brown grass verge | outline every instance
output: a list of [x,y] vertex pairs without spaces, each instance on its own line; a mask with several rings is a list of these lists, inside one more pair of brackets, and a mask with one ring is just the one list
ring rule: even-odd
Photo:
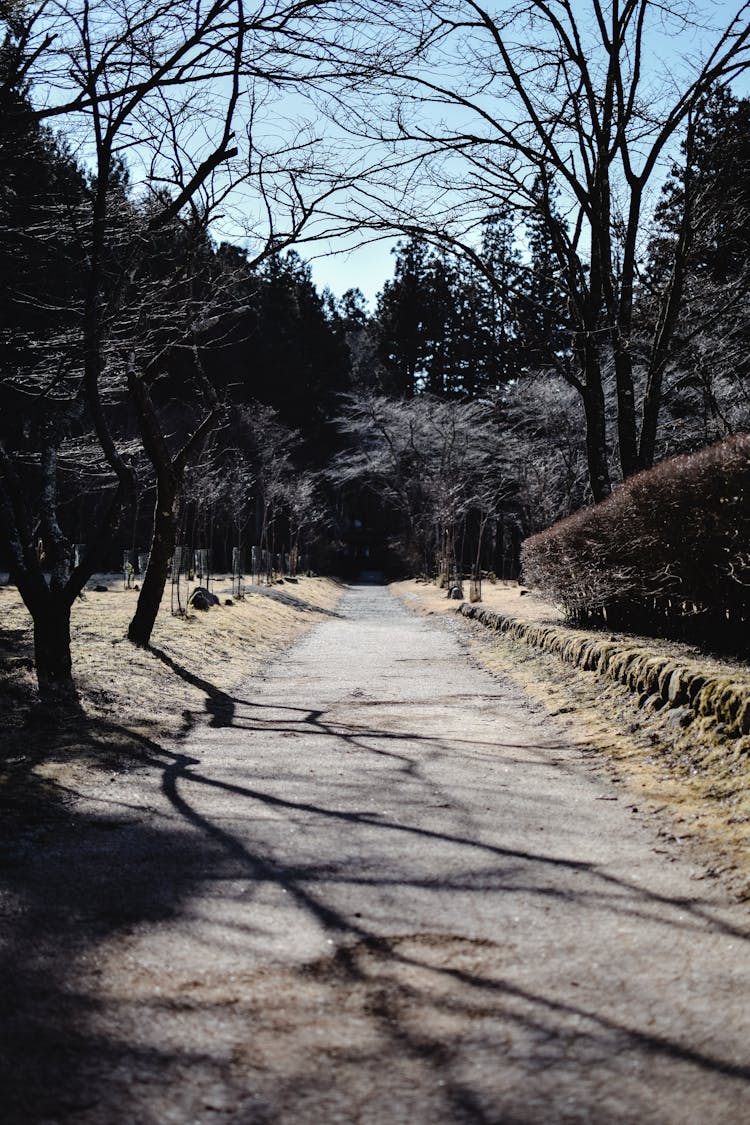
[[[653,710],[633,689],[591,668],[581,667],[507,632],[496,633],[477,621],[466,621],[472,657],[495,674],[509,676],[565,727],[573,743],[585,753],[595,753],[635,805],[657,810],[668,827],[664,838],[694,849],[708,877],[724,875],[738,898],[750,898],[750,740],[745,736],[732,736],[715,715],[698,715],[685,727],[685,708]],[[707,679],[745,682],[748,666],[700,655],[694,647],[644,638],[628,638],[635,650],[658,665],[670,660],[703,669]],[[484,607],[527,624],[548,626],[557,634],[574,631],[561,629],[561,615],[532,596],[521,596],[518,588],[508,587],[482,599]],[[459,603],[450,601],[437,587],[413,581],[394,584],[393,590],[418,613],[456,613]],[[575,630],[576,639],[582,644],[612,640],[608,636]]]
[[159,614],[150,649],[139,649],[124,638],[138,595],[113,576],[97,576],[89,585],[107,585],[107,592],[88,590],[72,609],[72,643],[75,679],[80,696],[80,711],[61,714],[39,706],[33,669],[31,620],[14,586],[0,586],[0,702],[3,714],[3,732],[0,744],[0,814],[15,820],[49,815],[51,800],[58,806],[63,792],[77,793],[85,783],[85,770],[124,770],[161,740],[175,740],[189,731],[198,717],[231,707],[231,693],[258,674],[302,633],[333,612],[344,589],[333,579],[311,577],[265,589],[253,588],[244,599],[225,604],[231,592],[228,583],[217,578],[214,588],[222,603],[205,612],[192,611],[185,617],[171,616],[168,591]]
[[[564,622],[563,614],[559,609],[540,599],[517,583],[499,581],[492,583],[485,581],[482,585],[482,605],[496,612],[506,614],[526,621],[552,624]],[[422,612],[441,614],[454,612],[460,603],[449,599],[446,591],[422,579],[412,579],[391,584],[391,589],[408,604]],[[468,583],[464,591],[468,593]]]

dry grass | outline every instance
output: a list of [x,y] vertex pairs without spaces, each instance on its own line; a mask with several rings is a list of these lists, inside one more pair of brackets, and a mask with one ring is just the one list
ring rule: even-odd
[[0,586],[0,698],[3,710],[3,737],[0,746],[0,809],[14,818],[44,815],[45,797],[59,802],[62,790],[78,791],[85,786],[85,769],[123,770],[160,741],[177,739],[191,729],[196,717],[229,706],[231,693],[259,672],[302,633],[334,610],[343,588],[332,579],[305,577],[266,589],[255,588],[231,606],[224,604],[231,591],[227,582],[217,578],[214,588],[223,603],[206,612],[191,611],[187,617],[171,616],[168,591],[159,614],[150,649],[138,649],[124,638],[136,603],[137,591],[123,589],[122,581],[113,576],[96,576],[89,585],[107,585],[107,593],[88,590],[72,611],[72,644],[75,676],[81,704],[79,712],[56,714],[39,705],[32,665],[32,623],[15,588]]
[[[635,805],[657,810],[664,825],[664,838],[694,849],[708,876],[725,875],[739,898],[750,898],[750,762],[747,755],[734,753],[731,738],[719,747],[705,742],[685,751],[685,732],[669,718],[669,711],[644,714],[629,690],[506,635],[493,633],[480,624],[466,622],[470,632],[470,650],[476,661],[496,674],[509,676],[565,727],[571,740],[584,753],[593,753]],[[553,607],[530,595],[521,596],[518,586],[483,586],[483,604],[494,610],[525,621],[561,622],[562,616]],[[460,603],[449,600],[437,587],[412,580],[395,584],[393,590],[420,613],[451,613]],[[640,637],[642,647],[653,647],[655,654],[698,659],[697,648]],[[729,675],[736,671],[738,664],[701,656],[707,672]],[[701,727],[697,723],[693,737],[701,741]]]
[[295,583],[255,589],[229,607],[224,603],[231,593],[230,585],[219,578],[213,588],[223,603],[206,612],[190,611],[186,617],[172,616],[167,595],[161,608],[150,650],[138,649],[124,639],[138,593],[113,586],[107,594],[90,592],[74,609],[73,651],[77,682],[86,709],[93,714],[108,714],[114,707],[124,723],[148,726],[163,735],[178,733],[186,711],[205,710],[206,683],[216,692],[231,692],[255,674],[298,635],[335,608],[342,588],[329,578],[301,578]]
[[[538,598],[515,582],[482,582],[482,604],[494,611],[526,621],[560,623],[565,619],[562,611]],[[391,589],[419,612],[442,614],[454,612],[460,602],[447,598],[447,591],[421,579],[411,579],[391,584]],[[468,595],[468,583],[464,590]]]

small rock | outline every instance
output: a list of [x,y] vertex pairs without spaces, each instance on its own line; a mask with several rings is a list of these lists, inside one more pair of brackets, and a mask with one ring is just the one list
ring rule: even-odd
[[667,687],[667,697],[670,704],[679,705],[687,701],[688,697],[688,682],[689,678],[682,669],[677,669],[670,676]]
[[664,712],[666,721],[673,725],[684,727],[688,726],[692,721],[694,716],[690,708],[686,706],[674,707],[668,709]]
[[235,604],[233,599],[231,597],[227,597],[224,602],[225,606],[232,606]]
[[652,693],[644,692],[639,698],[639,705],[645,712],[650,713],[661,710],[664,706],[664,701],[658,693]]
[[220,600],[217,595],[213,594],[205,587],[197,586],[190,596],[188,604],[195,609],[203,611],[207,611],[211,606],[220,604]]

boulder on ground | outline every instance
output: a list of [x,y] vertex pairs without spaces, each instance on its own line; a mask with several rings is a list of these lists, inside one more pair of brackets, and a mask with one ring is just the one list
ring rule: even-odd
[[219,598],[205,587],[199,586],[195,588],[190,596],[188,604],[197,610],[206,611],[212,606],[220,604]]

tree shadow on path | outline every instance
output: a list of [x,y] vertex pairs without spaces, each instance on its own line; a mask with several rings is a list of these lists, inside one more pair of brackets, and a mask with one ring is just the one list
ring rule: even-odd
[[[250,763],[256,747],[281,734],[355,755],[356,765],[381,764],[392,816],[357,801],[358,770],[341,801],[300,795],[297,770],[233,781],[205,760],[104,722],[82,725],[82,751],[114,771],[111,791],[86,813],[63,788],[46,790],[43,815],[5,838],[1,864],[3,1015],[0,1066],[5,1121],[12,1125],[61,1120],[91,1125],[138,1122],[316,1123],[337,1119],[389,1125],[397,1120],[514,1125],[569,1121],[658,1122],[660,1095],[700,1085],[720,1105],[732,1106],[750,1091],[750,1067],[685,1035],[661,1032],[584,991],[577,1003],[540,979],[536,987],[518,970],[524,956],[502,931],[490,938],[446,930],[436,907],[429,923],[405,915],[403,931],[382,923],[395,892],[407,901],[450,894],[575,908],[583,919],[603,913],[628,920],[657,919],[667,932],[732,938],[747,953],[747,932],[716,915],[708,902],[665,895],[615,876],[595,864],[530,847],[511,848],[464,831],[460,800],[441,790],[436,795],[452,804],[438,822],[417,822],[414,803],[437,792],[424,764],[461,752],[465,740],[381,728],[377,721],[340,724],[319,709],[254,703],[222,691],[155,649],[174,673],[205,692],[206,727],[241,731]],[[299,923],[331,943],[331,953],[287,964],[262,957],[268,919],[264,903],[278,891]],[[210,893],[222,904],[203,963],[189,971],[151,940],[192,926],[194,905]],[[19,770],[42,784],[34,766],[72,752],[66,733],[52,730]],[[220,949],[236,956],[233,981],[212,963]],[[238,887],[243,887],[241,921],[230,909]],[[551,740],[541,755],[557,761],[562,745]],[[129,780],[115,764],[127,757],[135,766]],[[618,1096],[599,1117],[607,1089]],[[226,798],[218,812],[204,793]],[[415,846],[428,849],[429,863],[418,861]],[[524,748],[490,743],[498,754]],[[302,837],[299,847],[288,843],[292,829]],[[391,857],[374,868],[369,855]]]

